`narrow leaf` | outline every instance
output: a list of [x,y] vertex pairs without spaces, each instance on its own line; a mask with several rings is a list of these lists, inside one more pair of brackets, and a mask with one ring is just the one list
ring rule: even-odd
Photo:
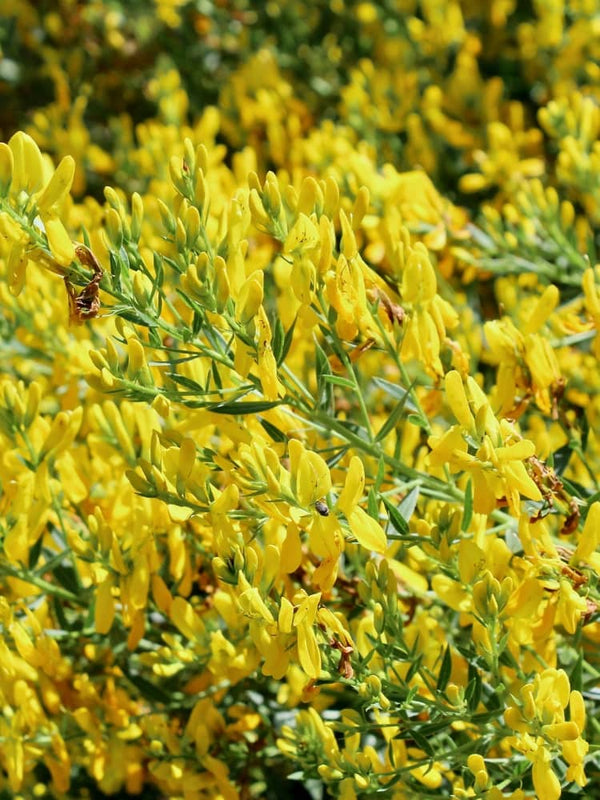
[[469,663],[468,674],[468,683],[465,692],[465,700],[470,711],[475,711],[477,708],[481,699],[482,687],[481,677],[476,667]]
[[402,515],[389,499],[384,495],[380,495],[380,498],[383,502],[388,512],[389,520],[396,531],[401,534],[406,535],[409,531],[408,525],[405,519]]
[[444,653],[437,683],[437,688],[439,692],[444,692],[450,678],[452,666],[452,662],[450,648],[451,647],[447,646]]
[[294,321],[286,333],[284,338],[283,347],[280,356],[277,361],[278,366],[284,361],[288,353],[292,343],[295,328],[297,319],[294,319]]
[[215,404],[211,404],[207,406],[208,410],[221,414],[229,414],[240,415],[255,414],[275,407],[281,405],[281,400],[273,401],[251,401],[231,402]]
[[374,487],[370,487],[368,494],[367,506],[367,510],[370,517],[372,517],[375,521],[379,522],[379,516],[377,496]]
[[332,384],[351,390],[355,390],[355,385],[351,380],[338,376],[330,374],[326,374],[322,377],[326,382]]
[[260,423],[269,436],[276,442],[287,442],[287,435],[278,428],[263,418],[260,418]]
[[473,487],[471,478],[469,478],[465,492],[465,499],[461,529],[464,533],[468,530],[472,519],[473,511]]
[[409,395],[408,390],[405,390],[404,396],[400,399],[375,437],[376,442],[383,440],[387,435],[397,424],[404,412]]
[[399,512],[408,523],[416,507],[419,496],[419,487],[415,486],[402,500],[398,507]]

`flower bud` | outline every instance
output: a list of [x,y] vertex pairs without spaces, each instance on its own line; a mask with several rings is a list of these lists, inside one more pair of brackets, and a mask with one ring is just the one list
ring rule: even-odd
[[141,234],[141,228],[144,214],[143,201],[140,195],[135,191],[132,196],[131,234],[132,241],[136,243],[139,241]]
[[123,241],[123,230],[121,218],[118,212],[113,208],[109,208],[106,213],[106,229],[108,237],[112,245],[117,249],[121,248]]

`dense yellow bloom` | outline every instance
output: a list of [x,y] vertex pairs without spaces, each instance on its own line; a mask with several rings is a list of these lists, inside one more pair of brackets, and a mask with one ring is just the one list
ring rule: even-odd
[[62,2],[50,11],[29,0],[8,0],[0,30],[0,120],[7,142],[0,144],[0,767],[0,793],[23,798],[93,792],[201,800],[270,797],[295,788],[293,772],[333,798],[446,796],[492,800],[558,798],[571,781],[594,795],[597,695],[600,420],[600,297],[594,247],[600,215],[600,82],[597,8],[593,0],[564,2],[466,1],[204,3],[185,0],[124,4]]

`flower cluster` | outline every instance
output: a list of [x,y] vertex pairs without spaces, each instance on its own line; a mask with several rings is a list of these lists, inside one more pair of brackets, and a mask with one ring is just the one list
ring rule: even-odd
[[0,252],[0,798],[144,796],[188,800],[278,798],[301,780],[303,796],[552,800],[565,791],[598,791],[597,727],[600,584],[600,266],[595,253],[600,233],[598,16],[594,2],[545,3],[333,0],[328,4],[172,0],[43,4],[10,0],[0,28]]

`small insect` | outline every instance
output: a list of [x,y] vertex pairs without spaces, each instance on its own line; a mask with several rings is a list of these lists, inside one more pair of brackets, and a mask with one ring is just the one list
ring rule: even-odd
[[100,308],[100,300],[98,294],[100,282],[103,276],[103,271],[95,256],[87,246],[79,244],[75,248],[76,255],[81,264],[93,269],[93,277],[80,292],[72,285],[67,276],[63,277],[69,302],[69,316],[71,324],[83,324],[86,320],[96,317]]
[[324,500],[321,499],[315,502],[315,508],[320,515],[325,517],[329,515],[329,508]]

